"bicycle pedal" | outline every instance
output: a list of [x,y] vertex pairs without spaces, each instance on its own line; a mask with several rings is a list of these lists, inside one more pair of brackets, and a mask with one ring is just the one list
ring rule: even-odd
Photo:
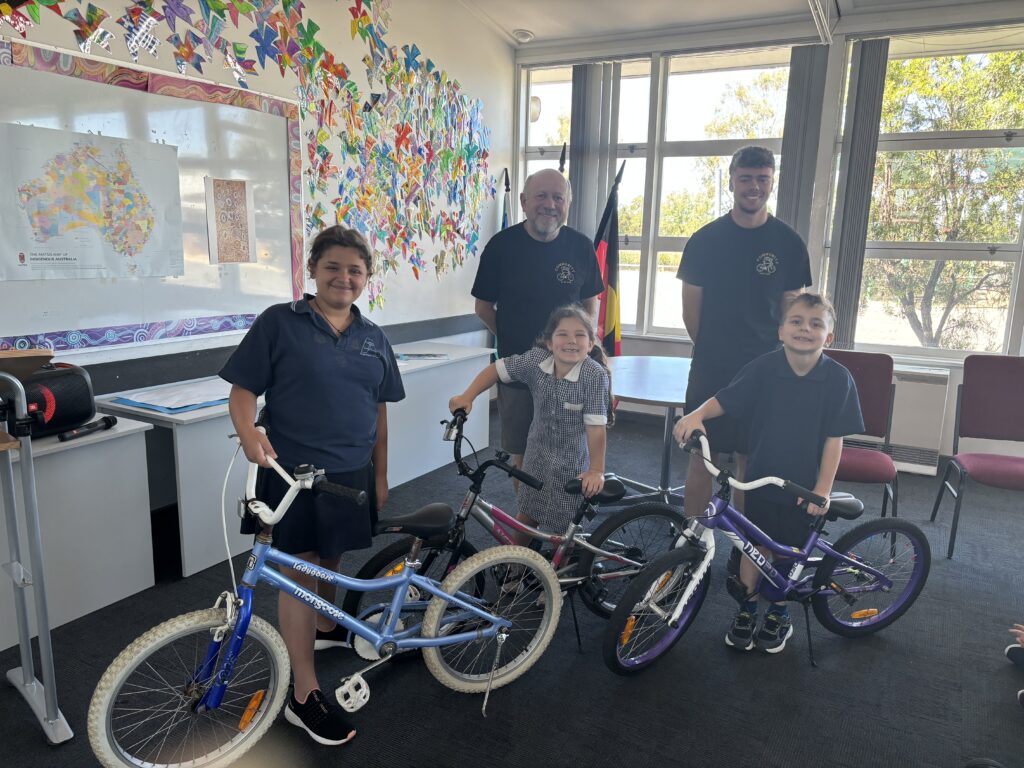
[[357,673],[343,679],[341,685],[336,689],[335,694],[339,705],[346,711],[351,713],[360,710],[370,699],[370,687],[361,674]]

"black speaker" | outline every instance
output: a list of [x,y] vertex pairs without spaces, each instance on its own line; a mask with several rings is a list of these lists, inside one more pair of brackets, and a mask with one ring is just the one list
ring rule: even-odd
[[[26,395],[26,405],[29,415],[34,415],[36,420],[32,427],[31,434],[33,438],[40,438],[79,427],[95,417],[95,404],[91,381],[87,371],[77,366],[63,363],[51,363],[29,376],[23,383]],[[13,420],[14,414],[10,410],[8,419]],[[13,424],[9,424],[9,431],[13,431]]]

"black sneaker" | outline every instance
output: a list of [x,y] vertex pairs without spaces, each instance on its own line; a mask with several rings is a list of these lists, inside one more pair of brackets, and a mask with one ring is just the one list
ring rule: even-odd
[[1017,643],[1013,643],[1006,648],[1004,652],[1007,658],[1017,666],[1024,667],[1024,647]]
[[794,631],[789,614],[769,610],[766,614],[761,627],[755,638],[755,643],[758,648],[768,653],[777,653],[783,650],[787,641]]
[[350,648],[349,633],[345,628],[337,624],[329,631],[321,631],[317,627],[315,637],[314,650],[318,651],[335,647]]
[[336,746],[346,743],[356,735],[356,731],[344,717],[339,705],[328,703],[320,690],[315,688],[308,696],[306,702],[301,704],[296,701],[294,694],[290,695],[285,708],[285,718],[288,722],[305,730],[314,741],[326,746]]
[[754,633],[756,622],[756,614],[742,608],[736,615],[725,638],[726,645],[741,651],[748,651],[754,647]]

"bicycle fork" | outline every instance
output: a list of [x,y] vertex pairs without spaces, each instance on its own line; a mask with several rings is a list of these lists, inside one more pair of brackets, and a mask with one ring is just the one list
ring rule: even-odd
[[684,592],[683,598],[679,601],[668,620],[668,625],[672,628],[676,628],[687,605],[706,574],[714,557],[715,549],[714,530],[700,525],[701,531],[699,535],[688,528],[682,534],[687,538],[689,543],[704,550],[702,561],[695,571]]
[[[252,590],[242,584],[239,588],[240,597],[236,599],[230,592],[221,593],[215,605],[215,609],[224,603],[226,612],[225,623],[213,630],[204,662],[196,671],[192,679],[187,685],[188,692],[197,692],[205,687],[217,670],[215,679],[193,706],[194,711],[198,713],[219,707],[221,703],[247,632],[251,617],[252,605]],[[226,651],[221,655],[221,651],[227,631],[232,631]],[[222,659],[218,666],[218,658]]]

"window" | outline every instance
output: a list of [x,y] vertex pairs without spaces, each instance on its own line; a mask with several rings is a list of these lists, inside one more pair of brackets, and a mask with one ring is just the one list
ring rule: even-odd
[[642,321],[638,316],[641,306],[641,262],[646,259],[647,245],[643,238],[644,216],[650,216],[646,191],[647,153],[650,113],[651,63],[649,59],[621,63],[617,84],[618,112],[616,116],[617,168],[625,161],[623,175],[618,194],[618,222],[620,255],[619,278],[620,322],[623,328],[635,330]]
[[747,139],[772,136],[781,137],[787,96],[788,68],[782,67],[716,71],[685,71],[692,60],[682,57],[673,61],[673,70],[668,79],[665,141],[688,141],[710,139]]
[[[530,174],[545,168],[558,168],[563,145],[568,143],[572,108],[572,68],[568,67],[527,69],[527,124],[526,129],[527,145],[525,149],[525,167],[520,168],[526,172],[520,177],[520,185]],[[568,153],[566,149],[566,172],[568,172]]]
[[[651,266],[650,294],[647,330],[674,335],[683,331],[680,283],[675,276],[686,241],[698,229],[729,211],[732,206],[728,167],[733,153],[742,146],[756,144],[767,147],[775,152],[777,182],[788,85],[788,48],[728,55],[675,57],[668,62],[663,141],[659,154],[660,172],[653,251],[658,255]],[[769,210],[775,211],[775,192],[769,201]],[[737,60],[747,66],[737,68]]]
[[1011,331],[1012,292],[1021,261],[1024,208],[1024,90],[1020,86],[1024,63],[1024,50],[890,59],[887,67],[878,150],[876,156],[856,334],[858,345],[878,345],[910,353],[961,354],[971,351],[1006,352]]

